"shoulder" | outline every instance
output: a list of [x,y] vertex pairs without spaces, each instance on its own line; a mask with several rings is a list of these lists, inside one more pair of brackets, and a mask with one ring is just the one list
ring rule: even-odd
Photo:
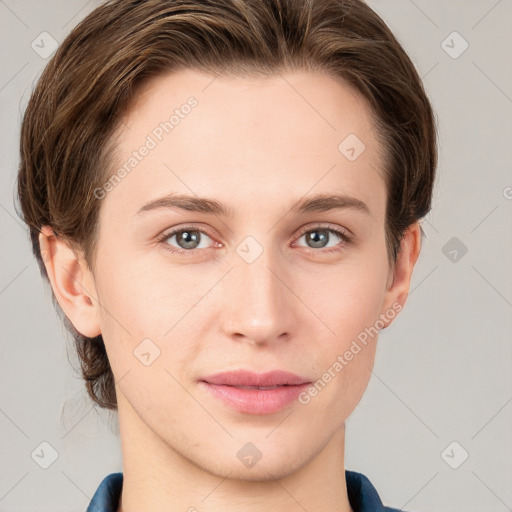
[[364,474],[347,470],[345,473],[346,479],[347,491],[350,504],[354,512],[406,512],[403,510],[384,506],[376,489]]
[[123,475],[122,471],[117,473],[112,473],[103,478],[94,495],[86,511],[87,512],[116,512],[117,510],[121,494],[123,481]]

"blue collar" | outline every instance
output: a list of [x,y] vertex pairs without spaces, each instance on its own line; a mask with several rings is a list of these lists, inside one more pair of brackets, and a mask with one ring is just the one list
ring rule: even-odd
[[[384,506],[375,488],[366,476],[360,473],[347,470],[345,473],[346,477],[347,491],[350,504],[354,512],[399,512],[398,509],[390,508]],[[87,512],[117,512],[119,502],[121,494],[123,481],[123,473],[119,472],[110,474],[103,479],[95,493],[86,511]]]

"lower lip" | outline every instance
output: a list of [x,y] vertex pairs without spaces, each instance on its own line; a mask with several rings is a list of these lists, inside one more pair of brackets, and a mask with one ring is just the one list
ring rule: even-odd
[[220,399],[226,404],[238,412],[252,414],[268,414],[276,412],[284,408],[295,400],[300,394],[312,384],[308,383],[298,385],[288,385],[266,390],[258,389],[245,389],[232,386],[212,384],[201,380],[201,384],[207,388],[213,395]]

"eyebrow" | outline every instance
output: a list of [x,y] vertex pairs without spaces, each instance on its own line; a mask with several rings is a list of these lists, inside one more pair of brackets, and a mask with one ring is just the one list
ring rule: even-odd
[[[177,209],[229,217],[233,217],[234,210],[220,201],[194,196],[179,194],[170,194],[165,196],[151,201],[147,203],[138,210],[137,215],[153,210],[165,208],[166,209]],[[361,211],[371,216],[370,208],[362,201],[354,197],[346,195],[318,194],[306,198],[302,198],[297,201],[291,206],[290,211],[299,214],[303,214],[315,212],[325,212],[333,210],[352,209]]]

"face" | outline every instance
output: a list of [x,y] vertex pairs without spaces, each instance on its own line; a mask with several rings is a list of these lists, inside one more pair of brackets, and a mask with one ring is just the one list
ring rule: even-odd
[[[363,395],[372,370],[376,344],[375,330],[389,324],[401,307],[388,262],[385,241],[386,190],[382,170],[381,151],[366,103],[356,92],[325,74],[297,72],[260,80],[215,76],[190,70],[152,80],[144,87],[119,130],[113,169],[131,169],[102,189],[98,245],[89,287],[93,291],[96,327],[102,333],[117,385],[120,421],[129,417],[149,435],[198,466],[219,474],[248,478],[248,467],[234,463],[234,457],[249,441],[261,452],[262,458],[250,471],[250,478],[289,473],[316,455],[341,428]],[[289,372],[312,384],[295,388],[294,400],[283,391],[241,390],[229,399],[220,399],[221,387],[203,382],[207,376],[238,369],[261,373],[276,370]]]

